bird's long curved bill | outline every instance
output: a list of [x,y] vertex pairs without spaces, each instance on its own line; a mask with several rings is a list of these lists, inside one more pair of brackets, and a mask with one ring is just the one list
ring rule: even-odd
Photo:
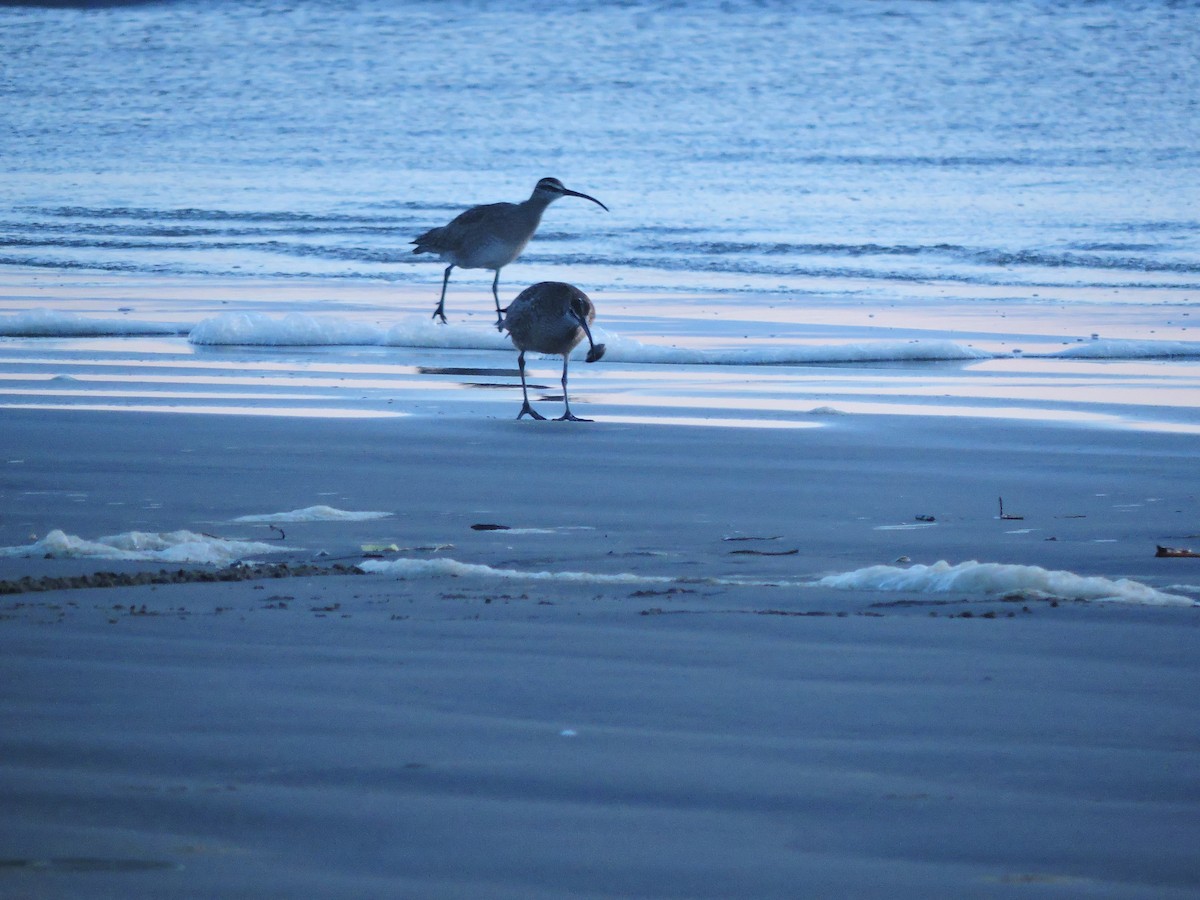
[[564,188],[562,192],[566,195],[577,197],[589,200],[602,207],[605,211],[609,211],[609,208],[599,200],[587,194]]
[[606,345],[595,343],[586,318],[583,317],[572,311],[571,315],[583,329],[588,340],[590,348],[586,358],[586,362],[595,362],[602,358],[606,350]]

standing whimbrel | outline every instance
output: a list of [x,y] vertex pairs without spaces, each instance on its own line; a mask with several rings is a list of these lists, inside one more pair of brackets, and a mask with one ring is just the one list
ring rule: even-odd
[[497,328],[501,327],[501,312],[498,294],[498,281],[500,270],[519,256],[538,228],[544,211],[551,202],[563,196],[581,197],[597,204],[607,211],[607,207],[594,197],[568,189],[556,178],[548,177],[539,181],[528,199],[520,203],[498,203],[476,206],[464,211],[445,226],[432,229],[415,239],[413,254],[432,253],[449,263],[444,274],[441,296],[433,317],[445,322],[444,304],[446,288],[453,267],[495,270],[492,288],[498,317]]
[[522,291],[508,306],[503,323],[519,353],[518,360],[524,401],[518,419],[527,414],[538,421],[546,418],[534,410],[529,403],[525,375],[525,354],[527,350],[541,353],[563,355],[562,383],[565,412],[558,420],[584,421],[571,413],[567,390],[569,353],[586,337],[590,346],[586,361],[590,363],[599,360],[605,352],[605,345],[594,343],[589,327],[595,316],[595,308],[586,294],[572,285],[559,282],[541,282]]

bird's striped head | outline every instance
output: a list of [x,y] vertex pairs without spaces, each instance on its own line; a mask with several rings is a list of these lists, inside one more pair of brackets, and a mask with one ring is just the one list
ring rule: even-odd
[[537,184],[533,192],[533,198],[541,199],[548,203],[563,196],[571,196],[583,198],[595,203],[608,211],[608,207],[597,199],[586,194],[571,190],[565,187],[559,179],[551,177],[543,177]]

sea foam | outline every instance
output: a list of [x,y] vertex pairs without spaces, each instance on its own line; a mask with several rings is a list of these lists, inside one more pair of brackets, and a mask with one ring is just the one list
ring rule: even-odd
[[37,542],[25,546],[0,548],[0,556],[15,557],[89,558],[113,560],[225,565],[247,557],[293,549],[271,544],[224,539],[183,530],[165,533],[129,532],[88,540],[54,529]]
[[200,345],[243,346],[314,346],[375,345],[383,342],[384,332],[379,326],[337,318],[318,318],[297,313],[292,313],[279,318],[257,313],[225,313],[203,320],[191,330],[188,337],[190,343]]
[[[84,337],[154,335],[186,335],[191,344],[210,346],[388,346],[413,348],[512,351],[510,339],[488,323],[441,325],[424,316],[409,316],[387,326],[335,316],[313,316],[294,312],[283,316],[229,312],[203,319],[193,326],[126,319],[97,318],[42,309],[0,317],[0,337]],[[605,360],[617,363],[712,366],[761,366],[900,361],[946,361],[1002,358],[1010,355],[990,352],[952,340],[868,341],[811,345],[765,346],[705,349],[644,342],[598,327],[592,328],[596,341],[606,344]],[[1030,357],[1111,360],[1200,358],[1200,342],[1178,341],[1099,340],[1072,345],[1050,354],[1025,354]],[[585,342],[573,354],[582,358],[588,347]]]
[[1174,341],[1100,340],[1077,344],[1050,355],[1056,357],[1092,359],[1161,359],[1194,358],[1200,357],[1200,342]]
[[[514,349],[508,337],[491,326],[440,325],[425,317],[407,317],[388,328],[331,317],[316,317],[295,313],[279,318],[257,313],[227,313],[203,320],[190,331],[189,342],[201,345],[252,346],[328,346],[351,345],[508,351]],[[881,341],[828,345],[808,345],[768,348],[700,349],[646,343],[595,327],[593,331],[596,341],[606,344],[606,361],[638,364],[699,365],[773,365],[881,361],[936,361],[992,358],[992,354],[948,340],[914,341]],[[585,343],[575,350],[576,357],[587,353]]]
[[698,349],[645,343],[597,329],[593,330],[597,341],[605,343],[607,350],[604,359],[614,362],[652,364],[748,366],[895,361],[937,361],[982,359],[993,358],[992,354],[948,340],[914,341],[873,341],[841,344],[725,349]]
[[362,571],[399,577],[460,576],[510,580],[550,581],[605,584],[704,584],[744,587],[802,588],[821,587],[853,590],[940,593],[952,592],[987,596],[1016,594],[1049,599],[1107,601],[1150,605],[1193,606],[1198,603],[1185,596],[1166,593],[1136,581],[1079,575],[1070,572],[1047,570],[1036,566],[967,562],[953,566],[943,561],[930,566],[917,565],[909,567],[875,566],[807,581],[755,580],[751,578],[703,578],[581,572],[528,571],[462,562],[448,558],[428,559],[365,560],[357,565]]
[[92,318],[73,313],[41,309],[26,311],[9,316],[0,316],[0,336],[17,337],[88,337],[111,336],[168,335],[187,334],[187,327],[174,324],[142,321],[128,319]]
[[1151,605],[1196,605],[1192,598],[1163,592],[1136,581],[1079,575],[1067,571],[1049,570],[1036,566],[969,561],[953,565],[944,560],[933,564],[904,567],[881,565],[823,577],[813,583],[819,586],[850,590],[899,591],[922,593],[962,592],[967,594],[1004,595],[1014,594],[1050,598],[1124,602]]
[[366,560],[357,564],[362,571],[399,577],[454,576],[466,576],[510,580],[553,581],[579,583],[620,584],[675,583],[677,579],[666,576],[646,576],[629,573],[609,573],[531,571],[492,567],[487,565],[467,563],[447,558],[435,559],[405,559],[388,560]]
[[345,511],[325,505],[317,505],[286,512],[243,516],[233,519],[234,522],[245,523],[295,523],[333,521],[363,521],[386,518],[392,516],[392,512],[372,511]]

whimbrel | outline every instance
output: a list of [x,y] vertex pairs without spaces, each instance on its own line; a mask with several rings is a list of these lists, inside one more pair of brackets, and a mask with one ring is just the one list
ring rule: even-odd
[[498,280],[501,269],[519,256],[535,233],[547,206],[562,196],[580,197],[592,201],[607,211],[607,207],[594,197],[568,189],[557,178],[547,177],[539,181],[528,199],[520,203],[497,203],[475,206],[463,212],[445,226],[431,229],[414,240],[416,254],[431,253],[450,264],[445,269],[440,300],[432,316],[446,322],[444,303],[447,284],[453,267],[490,269],[495,272],[492,289],[497,311],[497,328],[503,327],[498,292]]
[[558,420],[585,421],[571,413],[567,388],[569,354],[585,337],[591,346],[585,360],[590,363],[599,360],[605,352],[605,345],[594,343],[589,325],[595,319],[595,308],[586,294],[575,286],[560,282],[541,282],[522,291],[508,306],[503,323],[519,353],[518,360],[524,401],[518,419],[527,414],[538,421],[546,418],[534,410],[529,403],[525,374],[525,351],[563,355],[562,383],[565,412]]

